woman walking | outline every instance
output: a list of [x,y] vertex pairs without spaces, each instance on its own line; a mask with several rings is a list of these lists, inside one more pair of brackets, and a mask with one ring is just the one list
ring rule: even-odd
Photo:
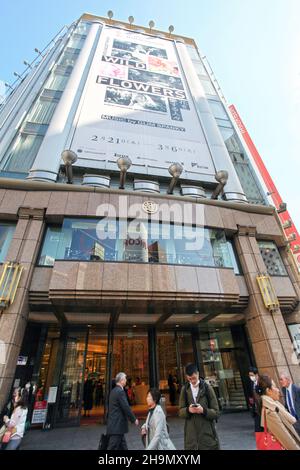
[[20,445],[24,435],[26,421],[28,410],[27,405],[23,400],[19,392],[14,399],[14,409],[10,418],[8,416],[4,416],[3,420],[6,427],[6,431],[2,438],[2,450],[17,450]]
[[[300,438],[293,426],[296,420],[285,408],[279,401],[279,390],[269,376],[265,375],[260,375],[258,381],[258,393],[262,396],[261,407],[261,426],[267,430],[272,436],[272,442],[277,440],[283,450],[300,450]],[[259,446],[258,445],[258,450],[270,450],[270,449]],[[265,433],[256,433],[260,435]]]
[[146,450],[175,450],[175,447],[169,437],[166,420],[165,414],[162,408],[159,403],[161,398],[161,394],[159,390],[152,387],[148,392],[146,399],[149,410],[147,417],[146,422],[142,427],[141,432],[142,436],[145,436],[146,444]]

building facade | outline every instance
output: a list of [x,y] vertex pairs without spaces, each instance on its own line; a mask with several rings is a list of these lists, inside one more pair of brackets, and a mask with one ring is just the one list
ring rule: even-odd
[[[133,405],[143,409],[148,386],[159,386],[167,398],[167,406],[176,405],[179,390],[184,381],[184,365],[196,361],[203,376],[214,386],[222,411],[246,409],[245,380],[249,366],[254,365],[277,380],[281,371],[288,371],[296,382],[300,382],[299,353],[299,277],[275,208],[269,205],[234,123],[192,39],[85,14],[54,40],[2,105],[0,121],[0,260],[2,264],[0,334],[0,409],[5,405],[13,388],[30,382],[34,387],[34,404],[47,402],[51,423],[56,425],[79,424],[90,394],[95,414],[101,415],[114,373],[125,369],[134,389]],[[273,302],[269,305],[258,283],[259,276],[273,288]],[[6,285],[15,285],[15,296],[8,297]],[[22,269],[20,279],[8,269]],[[39,422],[36,413],[32,422]]]

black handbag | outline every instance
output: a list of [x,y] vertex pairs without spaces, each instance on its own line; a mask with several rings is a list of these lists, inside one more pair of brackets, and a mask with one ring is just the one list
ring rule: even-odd
[[109,441],[109,436],[105,434],[102,434],[100,440],[98,448],[98,450],[107,450],[108,445]]

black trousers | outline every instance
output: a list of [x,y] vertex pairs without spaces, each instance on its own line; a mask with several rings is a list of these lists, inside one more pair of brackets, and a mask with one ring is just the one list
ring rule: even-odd
[[107,450],[128,450],[127,444],[124,435],[110,435]]

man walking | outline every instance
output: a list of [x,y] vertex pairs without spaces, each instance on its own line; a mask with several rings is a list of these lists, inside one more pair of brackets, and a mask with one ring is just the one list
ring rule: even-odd
[[203,379],[199,378],[199,372],[196,365],[190,364],[186,366],[186,373],[187,383],[182,387],[179,402],[179,416],[185,419],[184,438],[185,450],[219,450],[219,441],[215,427],[215,421],[219,415],[219,406],[213,388],[204,381]]
[[126,386],[126,373],[121,372],[116,375],[115,381],[116,385],[112,390],[109,397],[108,419],[107,426],[107,435],[109,436],[109,440],[107,450],[127,450],[127,444],[124,436],[128,431],[128,419],[137,426],[139,423],[132,411],[129,405],[124,387]]
[[283,394],[285,402],[285,406],[291,415],[295,417],[297,421],[294,426],[300,436],[300,387],[294,384],[288,374],[281,374],[279,379]]

